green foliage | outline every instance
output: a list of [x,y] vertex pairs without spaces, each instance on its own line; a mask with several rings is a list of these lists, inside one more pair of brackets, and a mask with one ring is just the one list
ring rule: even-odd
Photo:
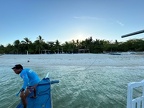
[[112,52],[118,52],[135,51],[144,51],[144,40],[140,39],[132,39],[125,42],[118,42],[116,39],[115,42],[111,42],[107,40],[103,40],[95,39],[94,41],[92,37],[90,37],[82,41],[77,40],[73,40],[69,42],[66,41],[66,42],[62,44],[57,40],[53,42],[45,42],[43,38],[39,35],[35,41],[33,42],[31,42],[26,36],[23,41],[17,40],[15,40],[13,44],[9,44],[6,46],[0,45],[0,54],[26,54],[28,50],[29,54],[33,54],[50,53],[86,53],[95,53]]

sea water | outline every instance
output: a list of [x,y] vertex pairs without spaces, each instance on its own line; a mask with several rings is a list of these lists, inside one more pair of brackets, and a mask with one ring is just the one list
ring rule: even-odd
[[140,81],[144,79],[144,55],[120,55],[98,54],[42,54],[38,55],[4,55],[0,56],[0,108],[15,108],[19,102],[20,98],[14,95],[20,90],[23,83],[22,79],[17,75],[13,71],[11,68],[16,64],[22,64],[26,68],[30,68],[34,70],[38,74],[41,79],[46,76],[47,73],[49,73],[49,77],[53,80],[55,79],[60,81],[59,84],[52,85],[52,96],[53,108],[126,108],[127,90],[127,84],[130,82],[135,82]]

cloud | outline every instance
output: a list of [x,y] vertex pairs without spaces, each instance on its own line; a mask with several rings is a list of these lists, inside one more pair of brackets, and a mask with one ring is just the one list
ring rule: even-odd
[[124,26],[126,25],[120,21],[119,20],[110,18],[111,19],[107,19],[107,23],[109,21],[111,23],[116,24],[123,27]]
[[76,19],[80,19],[89,20],[99,20],[100,18],[88,16],[75,16],[74,18]]
[[116,23],[120,25],[120,26],[124,26],[125,25],[121,22],[117,20]]
[[89,16],[76,16],[72,18],[74,18],[74,19],[87,20],[96,20],[101,21],[107,23],[113,23],[117,24],[121,26],[124,26],[124,24],[118,20],[115,20],[107,18],[108,19],[104,18],[101,18]]

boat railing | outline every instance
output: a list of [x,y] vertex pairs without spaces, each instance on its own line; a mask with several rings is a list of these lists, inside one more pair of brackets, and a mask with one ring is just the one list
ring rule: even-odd
[[[128,84],[127,97],[127,108],[144,108],[144,80],[140,81],[142,82],[133,82]],[[134,96],[134,92],[136,92],[140,93],[141,92],[141,96],[137,97]],[[137,90],[137,88],[141,88],[142,89]],[[138,90],[142,90],[140,91]]]

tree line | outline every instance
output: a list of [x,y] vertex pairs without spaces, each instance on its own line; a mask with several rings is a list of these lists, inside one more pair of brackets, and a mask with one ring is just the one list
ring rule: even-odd
[[34,42],[30,41],[31,40],[26,37],[22,41],[18,40],[16,40],[12,43],[14,44],[8,44],[7,46],[1,45],[0,46],[0,54],[26,54],[27,52],[30,54],[41,54],[48,53],[46,54],[63,53],[96,53],[113,52],[118,52],[135,51],[144,51],[144,40],[142,39],[132,39],[125,42],[119,42],[116,40],[113,42],[107,40],[93,39],[92,37],[86,38],[87,39],[81,41],[77,40],[67,41],[66,42],[61,44],[58,40],[49,42],[45,42],[43,38],[39,35],[35,41]]

